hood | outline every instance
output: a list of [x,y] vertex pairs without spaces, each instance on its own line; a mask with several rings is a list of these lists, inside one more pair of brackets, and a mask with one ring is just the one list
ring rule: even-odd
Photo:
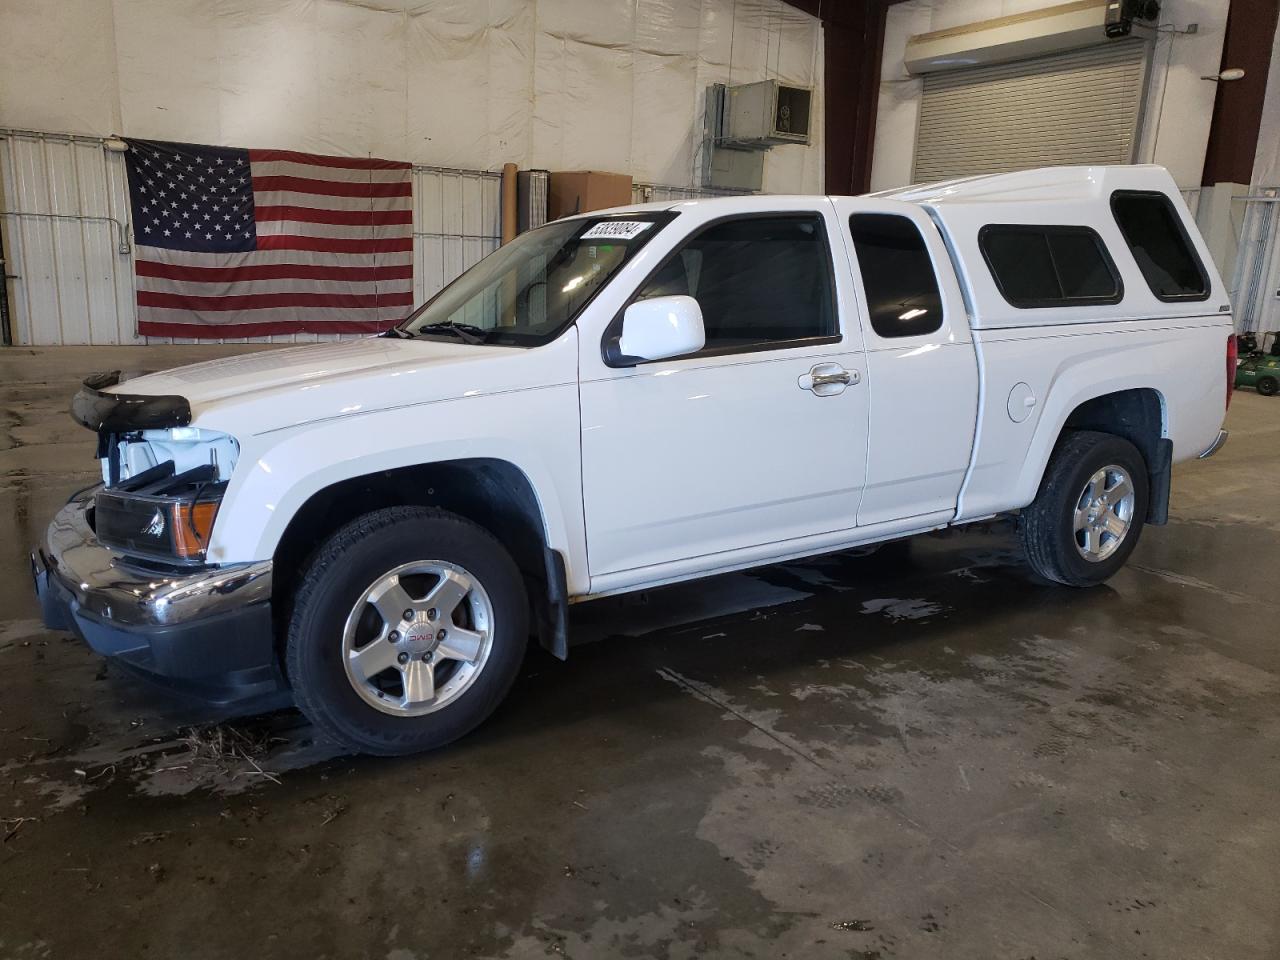
[[374,337],[360,340],[314,344],[224,358],[127,379],[107,389],[109,393],[134,396],[184,398],[190,403],[193,424],[240,433],[258,433],[313,421],[388,408],[549,385],[572,377],[576,367],[576,340],[572,346],[573,363],[555,362],[559,356],[569,357],[562,341],[538,349]]
[[127,379],[112,388],[114,393],[152,395],[179,395],[187,398],[193,406],[202,406],[222,399],[305,384],[330,378],[342,377],[402,362],[452,362],[476,351],[474,346],[433,341],[411,341],[374,337],[354,341],[318,343],[216,359]]

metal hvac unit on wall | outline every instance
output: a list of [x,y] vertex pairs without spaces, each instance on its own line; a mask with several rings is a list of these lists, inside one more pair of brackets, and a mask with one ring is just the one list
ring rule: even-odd
[[762,189],[764,156],[767,151],[778,145],[809,143],[812,109],[812,88],[781,84],[775,79],[740,85],[713,84],[707,88],[704,128],[702,183],[706,186],[719,189],[756,191]]

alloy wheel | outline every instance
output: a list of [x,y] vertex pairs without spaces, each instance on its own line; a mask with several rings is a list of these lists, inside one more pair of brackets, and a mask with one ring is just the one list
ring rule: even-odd
[[365,590],[348,615],[343,632],[343,662],[350,685],[365,702],[384,713],[399,716],[421,716],[443,708],[463,694],[483,670],[492,648],[494,609],[480,582],[464,568],[446,561],[426,560],[401,565],[381,576]]
[[1075,508],[1073,526],[1077,551],[1089,562],[1100,562],[1111,556],[1121,545],[1132,527],[1135,502],[1134,484],[1128,472],[1119,465],[1111,464],[1095,472],[1085,486]]

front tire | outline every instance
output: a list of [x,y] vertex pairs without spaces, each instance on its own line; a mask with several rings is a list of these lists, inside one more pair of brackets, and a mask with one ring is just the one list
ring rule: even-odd
[[1273,396],[1280,391],[1280,380],[1274,377],[1267,376],[1259,379],[1256,383],[1255,388],[1258,393],[1264,396]]
[[521,574],[507,551],[485,529],[446,511],[416,507],[392,507],[361,516],[332,535],[310,560],[294,603],[287,640],[286,667],[299,709],[323,732],[358,751],[378,755],[402,755],[440,747],[468,733],[489,716],[508,691],[523,660],[528,636],[527,601]]
[[1106,581],[1121,567],[1136,546],[1148,508],[1149,483],[1146,463],[1137,449],[1121,437],[1093,431],[1076,431],[1065,436],[1050,459],[1036,499],[1019,514],[1019,534],[1028,562],[1035,572],[1049,580],[1069,586],[1090,586]]

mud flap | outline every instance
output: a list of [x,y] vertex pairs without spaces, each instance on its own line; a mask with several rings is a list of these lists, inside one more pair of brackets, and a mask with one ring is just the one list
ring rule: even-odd
[[1173,444],[1172,439],[1162,438],[1156,444],[1154,460],[1149,466],[1149,499],[1146,523],[1153,525],[1165,525],[1168,520],[1171,489],[1171,475]]
[[537,605],[537,631],[540,644],[554,656],[561,660],[567,660],[568,644],[568,607],[566,567],[562,554],[554,549],[545,549],[544,554],[546,592],[542,602]]

